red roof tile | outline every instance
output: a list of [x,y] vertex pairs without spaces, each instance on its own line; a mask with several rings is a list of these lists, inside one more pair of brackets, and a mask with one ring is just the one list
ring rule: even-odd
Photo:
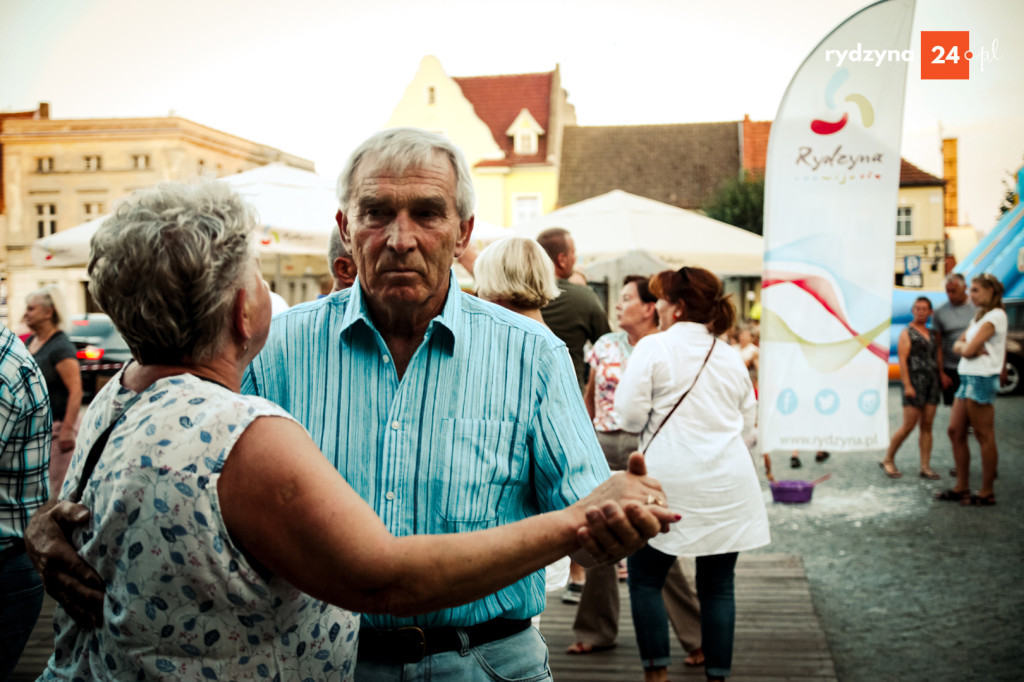
[[900,186],[944,186],[945,181],[920,169],[901,157],[900,180]]
[[[543,163],[547,161],[547,142],[550,131],[549,117],[552,80],[554,72],[541,73],[453,78],[473,106],[478,117],[488,125],[496,142],[505,153],[505,161],[483,161],[479,166],[499,166],[512,164]],[[524,107],[546,132],[538,138],[538,153],[531,155],[519,155],[514,153],[513,139],[505,133]]]

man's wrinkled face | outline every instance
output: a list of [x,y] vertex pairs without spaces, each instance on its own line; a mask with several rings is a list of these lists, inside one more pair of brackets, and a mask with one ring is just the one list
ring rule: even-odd
[[962,305],[967,299],[967,290],[964,282],[954,279],[946,282],[945,289],[949,301],[954,305]]
[[342,236],[348,243],[356,263],[362,287],[370,301],[394,309],[418,304],[441,309],[447,293],[450,268],[455,257],[465,249],[471,235],[473,219],[460,222],[455,201],[456,176],[446,155],[438,153],[420,167],[411,167],[399,174],[373,166],[372,159],[364,160],[362,165],[368,170],[357,169],[349,202],[342,216]]

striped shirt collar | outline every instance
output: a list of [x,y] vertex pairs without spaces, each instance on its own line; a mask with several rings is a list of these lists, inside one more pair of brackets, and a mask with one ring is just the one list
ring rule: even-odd
[[[454,354],[462,326],[465,322],[461,302],[462,293],[453,269],[451,270],[447,296],[441,314],[432,319],[428,326],[423,341],[428,341],[435,334],[441,333],[441,339],[447,339],[448,343],[442,345],[449,354]],[[344,336],[350,333],[349,329],[358,323],[362,323],[369,330],[379,336],[380,334],[371,317],[365,296],[362,291],[358,275],[350,289],[350,298],[342,319],[340,333]]]

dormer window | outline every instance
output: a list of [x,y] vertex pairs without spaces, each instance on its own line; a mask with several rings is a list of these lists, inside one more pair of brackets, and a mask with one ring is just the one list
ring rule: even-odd
[[522,130],[517,132],[515,137],[514,148],[516,154],[523,155],[532,155],[537,153],[538,149],[538,139],[536,134],[531,130]]
[[506,135],[512,137],[514,154],[522,156],[529,156],[539,154],[539,136],[546,132],[525,107],[519,113],[516,118],[506,131]]

